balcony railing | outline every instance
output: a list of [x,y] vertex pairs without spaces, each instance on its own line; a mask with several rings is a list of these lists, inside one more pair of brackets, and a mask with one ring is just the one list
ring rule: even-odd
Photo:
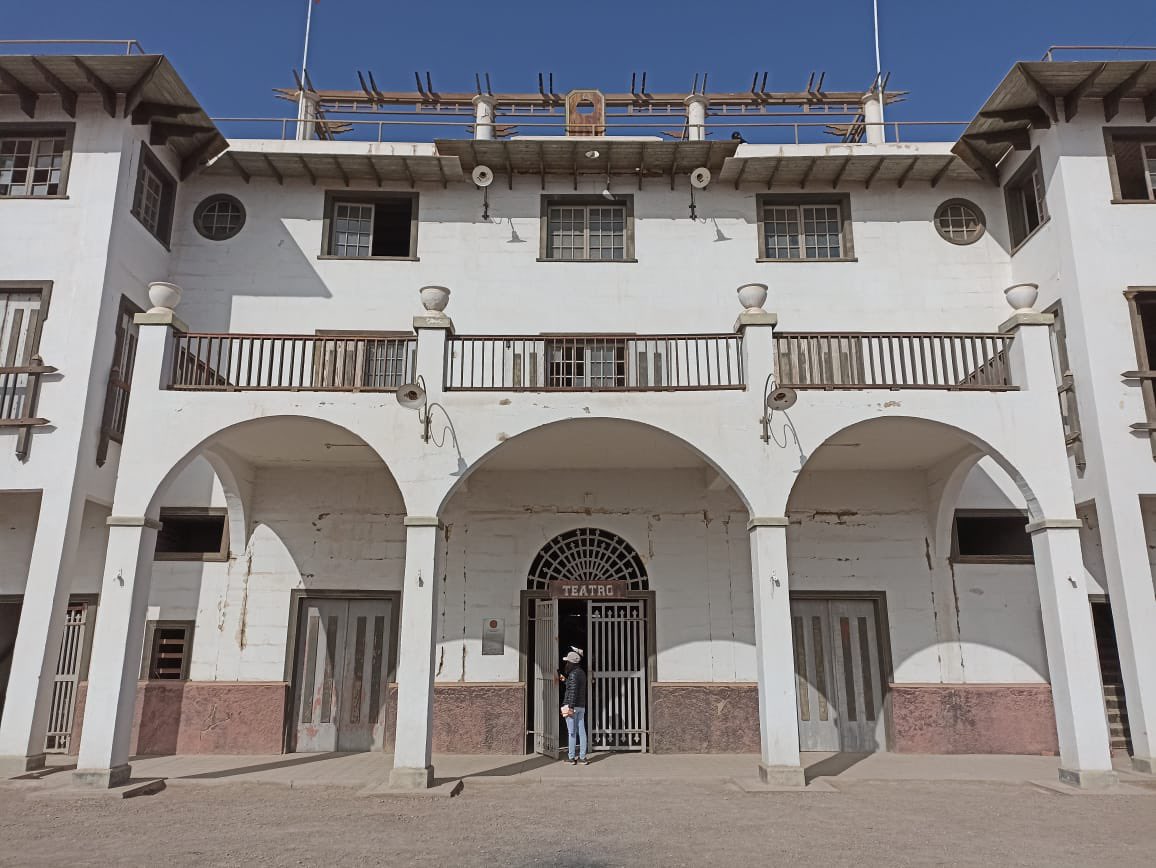
[[58,371],[55,367],[45,366],[39,356],[33,356],[27,365],[10,365],[0,367],[0,429],[20,429],[16,450],[17,456],[22,459],[27,456],[31,437],[31,428],[48,424],[48,420],[35,415],[42,376]]
[[777,383],[797,388],[845,389],[928,389],[997,391],[1014,389],[1008,366],[1008,352],[1012,339],[1010,335],[971,333],[775,333]]
[[546,336],[455,336],[447,342],[444,389],[460,391],[607,392],[722,390],[743,388],[742,338],[735,334],[716,335],[568,335]]
[[190,333],[176,335],[170,389],[209,391],[391,391],[414,378],[416,355],[416,339],[412,337],[387,337],[365,334],[317,335],[221,334]]

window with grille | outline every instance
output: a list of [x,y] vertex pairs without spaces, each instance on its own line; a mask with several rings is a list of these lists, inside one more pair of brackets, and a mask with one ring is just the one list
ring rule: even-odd
[[162,526],[157,535],[154,560],[195,561],[224,561],[228,555],[227,511],[221,508],[174,507],[160,509],[160,521]]
[[1114,202],[1144,202],[1156,201],[1156,133],[1149,129],[1135,128],[1131,129],[1105,129],[1106,149],[1111,170]]
[[542,547],[531,565],[527,579],[527,589],[533,591],[548,590],[551,581],[622,581],[630,591],[644,591],[649,589],[648,576],[642,559],[631,544],[618,535],[599,528],[584,527],[565,532],[553,538]]
[[42,125],[20,126],[0,125],[0,198],[25,197],[55,197],[64,195],[71,153],[72,127],[47,127]]
[[759,258],[772,261],[820,261],[843,260],[854,258],[851,248],[849,196],[844,194],[836,197],[763,195],[759,199],[759,217],[762,247]]
[[187,680],[190,660],[194,627],[194,622],[154,621],[146,625],[145,654],[142,667],[142,680]]
[[1035,234],[1037,230],[1049,220],[1041,162],[1038,149],[1024,162],[1005,187],[1005,199],[1013,252]]
[[137,219],[158,241],[168,247],[170,240],[177,182],[154,154],[142,143],[134,196],[131,212]]
[[985,218],[980,208],[972,202],[962,199],[952,199],[941,204],[937,209],[934,216],[935,228],[940,236],[951,243],[959,245],[969,245],[979,240],[985,232]]
[[234,197],[226,194],[217,194],[207,198],[198,205],[194,213],[194,225],[198,232],[205,238],[218,241],[227,240],[237,235],[244,225],[246,216],[244,208],[240,201]]
[[326,198],[326,227],[324,255],[341,258],[416,259],[417,210],[417,194],[331,194]]
[[632,261],[634,256],[632,223],[633,215],[632,197],[619,196],[613,201],[600,197],[544,197],[543,204],[543,242],[541,254],[542,259],[556,261]]

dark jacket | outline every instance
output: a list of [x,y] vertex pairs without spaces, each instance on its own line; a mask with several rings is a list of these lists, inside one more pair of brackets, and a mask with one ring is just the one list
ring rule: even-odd
[[587,688],[586,674],[582,668],[575,666],[566,677],[563,704],[575,708],[585,708]]

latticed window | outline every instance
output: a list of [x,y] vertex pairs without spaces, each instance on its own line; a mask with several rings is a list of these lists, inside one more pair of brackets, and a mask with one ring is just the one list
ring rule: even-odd
[[557,339],[548,341],[545,348],[548,362],[548,386],[555,388],[618,388],[626,386],[626,344],[621,339]]
[[527,586],[529,590],[548,590],[550,581],[582,581],[586,582],[619,581],[626,583],[628,590],[639,591],[648,590],[648,579],[644,565],[636,550],[620,536],[598,528],[579,528],[556,536],[542,547],[532,564],[528,575]]
[[365,204],[337,202],[334,206],[332,246],[331,251],[332,255],[344,257],[366,257],[371,256],[374,208],[372,204]]
[[194,224],[199,233],[207,239],[220,241],[230,239],[239,233],[245,222],[245,212],[241,203],[235,197],[223,194],[217,194],[209,197],[199,204],[194,215]]
[[562,201],[549,203],[546,212],[546,222],[544,258],[556,260],[625,260],[630,258],[628,230],[629,215],[627,205],[574,203]]
[[1005,186],[1005,197],[1012,243],[1014,248],[1019,246],[1050,218],[1047,207],[1042,167],[1037,149]]
[[146,229],[163,244],[167,245],[170,239],[176,189],[176,182],[152,153],[142,144],[139,166],[131,212]]
[[985,223],[982,211],[974,204],[965,200],[957,199],[945,202],[937,209],[934,219],[936,230],[944,239],[958,245],[966,245],[976,242],[985,232]]
[[44,130],[40,135],[0,132],[0,197],[32,196],[36,198],[63,195],[63,184],[68,152],[68,135],[64,129]]
[[193,622],[150,622],[146,629],[146,652],[142,669],[142,676],[149,680],[186,680],[188,676],[194,626]]
[[416,258],[417,210],[417,194],[384,193],[380,194],[326,194],[326,232],[322,255],[344,258],[364,258],[403,259]]
[[844,202],[809,198],[787,199],[767,196],[764,200],[761,216],[763,248],[761,258],[776,260],[825,260],[849,258],[848,244],[844,237],[846,216]]

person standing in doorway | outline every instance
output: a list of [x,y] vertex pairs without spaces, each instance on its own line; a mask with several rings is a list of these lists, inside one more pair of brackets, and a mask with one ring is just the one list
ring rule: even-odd
[[[582,655],[578,649],[572,649],[563,659],[565,666],[565,673],[563,677],[565,685],[562,713],[565,718],[568,732],[568,762],[574,766],[580,761],[584,766],[589,764],[587,757],[588,744],[585,720],[587,684],[586,675],[581,665]],[[576,740],[578,749],[576,758]]]

